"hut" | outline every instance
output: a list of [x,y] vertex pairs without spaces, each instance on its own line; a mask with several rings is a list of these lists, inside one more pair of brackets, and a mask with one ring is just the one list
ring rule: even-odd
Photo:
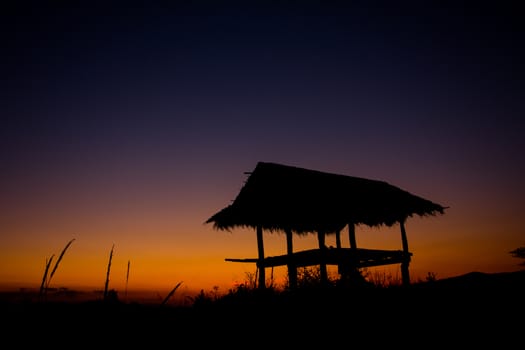
[[[401,264],[402,285],[410,285],[409,266],[412,254],[409,250],[407,235],[405,229],[405,221],[414,215],[423,216],[443,214],[446,207],[415,195],[383,181],[330,173],[281,164],[266,162],[258,162],[254,170],[246,173],[248,177],[234,201],[207,219],[206,224],[213,224],[214,229],[231,231],[236,228],[253,228],[257,236],[257,258],[226,258],[225,261],[255,263],[258,269],[258,288],[265,288],[265,269],[277,266],[287,266],[290,289],[297,287],[297,267],[320,266],[320,280],[327,282],[327,265],[337,265],[342,276],[360,268],[392,264]],[[399,224],[402,250],[386,250],[357,248],[355,230],[356,225],[366,225],[372,227],[391,226]],[[280,232],[286,235],[286,254],[277,256],[264,256],[263,230],[270,232]],[[293,235],[317,235],[318,247],[310,250],[293,251]],[[347,227],[350,247],[341,247],[340,233]],[[336,234],[336,248],[327,248],[325,244],[325,236]]]

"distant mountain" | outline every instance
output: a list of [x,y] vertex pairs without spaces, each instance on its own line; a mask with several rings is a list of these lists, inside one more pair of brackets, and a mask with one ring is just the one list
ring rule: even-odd
[[525,270],[522,270],[514,272],[488,273],[480,272],[470,272],[463,275],[437,280],[432,282],[425,282],[424,284],[440,287],[461,288],[459,289],[468,288],[498,288],[505,289],[510,288],[525,289]]

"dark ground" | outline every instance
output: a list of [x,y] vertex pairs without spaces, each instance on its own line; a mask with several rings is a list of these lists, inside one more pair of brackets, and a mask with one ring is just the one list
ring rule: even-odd
[[452,278],[415,284],[409,287],[371,288],[310,288],[292,294],[272,291],[261,292],[252,290],[223,297],[216,301],[205,300],[186,307],[179,307],[116,302],[89,301],[76,303],[66,302],[41,302],[3,299],[0,304],[3,339],[19,346],[40,344],[55,347],[102,347],[143,346],[152,347],[203,346],[254,347],[309,346],[348,346],[394,347],[402,346],[422,348],[444,346],[450,347],[479,345],[504,347],[523,343],[525,326],[525,270],[519,272],[488,274],[475,272]]

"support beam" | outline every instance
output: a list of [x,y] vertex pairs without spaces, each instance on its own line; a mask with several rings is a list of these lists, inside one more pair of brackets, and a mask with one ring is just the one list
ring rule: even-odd
[[289,288],[293,290],[297,288],[297,269],[296,265],[293,260],[293,235],[291,230],[286,228],[285,233],[286,233],[287,249],[288,263],[287,268],[288,270]]
[[411,285],[410,284],[409,266],[410,262],[410,255],[407,236],[404,223],[405,223],[405,220],[402,220],[398,223],[400,223],[401,236],[402,240],[402,244],[404,256],[403,262],[401,264],[402,284],[405,286]]
[[259,273],[258,280],[259,278],[258,288],[263,289],[265,289],[265,276],[264,255],[264,251],[263,232],[262,228],[259,224],[256,229],[257,238],[258,254],[258,258],[259,262],[258,265]]
[[354,252],[353,257],[348,263],[342,266],[339,266],[338,270],[342,280],[346,283],[354,283],[355,279],[361,280],[361,275],[359,271],[358,265],[358,261],[355,257],[357,254],[357,246],[355,230],[355,224],[351,222],[348,225],[348,231],[349,239],[350,251]]
[[350,248],[354,249],[358,248],[357,247],[355,232],[355,224],[353,223],[348,223],[348,230],[349,236]]
[[[320,274],[321,284],[325,286],[328,282],[328,280],[327,265],[325,261],[320,261]],[[321,231],[318,231],[317,235],[319,248],[322,254],[326,252],[325,237],[325,232]]]
[[[338,230],[336,233],[336,247],[337,249],[341,249],[342,248],[341,239],[341,232]],[[342,265],[338,265],[338,272],[341,276],[344,272],[344,269],[340,266]]]
[[340,248],[342,247],[341,242],[341,235],[339,229],[336,233],[336,248]]

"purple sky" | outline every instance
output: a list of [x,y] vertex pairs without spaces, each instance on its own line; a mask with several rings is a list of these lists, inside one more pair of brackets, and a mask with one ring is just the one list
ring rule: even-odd
[[[516,8],[506,3],[495,8],[480,2],[395,2],[395,6],[370,6],[372,2],[320,5],[316,2],[292,2],[288,5],[181,5],[177,0],[174,5],[114,7],[71,4],[14,7],[2,11],[2,126],[0,130],[0,226],[4,246],[23,250],[12,232],[24,232],[41,242],[55,229],[63,233],[52,246],[59,247],[70,239],[61,223],[62,218],[82,216],[77,225],[107,217],[124,222],[143,214],[165,226],[187,220],[192,236],[201,230],[203,221],[234,199],[245,178],[244,171],[251,171],[258,161],[274,162],[350,175],[384,180],[455,210],[460,217],[449,223],[457,232],[472,229],[460,241],[469,242],[486,220],[509,235],[497,238],[503,247],[495,253],[512,266],[507,251],[525,243],[521,210],[525,204],[524,128],[524,26]],[[176,237],[185,235],[172,225],[171,232]]]

